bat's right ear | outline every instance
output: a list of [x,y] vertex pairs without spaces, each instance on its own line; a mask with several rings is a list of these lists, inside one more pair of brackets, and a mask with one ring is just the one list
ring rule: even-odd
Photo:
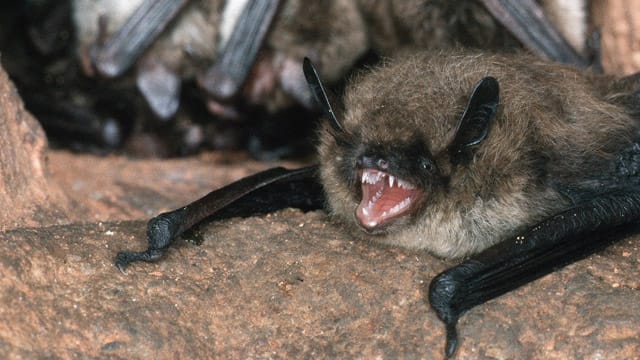
[[489,76],[482,79],[476,84],[467,104],[466,108],[457,126],[455,137],[449,148],[450,155],[453,162],[458,163],[467,163],[471,158],[471,151],[485,139],[488,133],[493,118],[497,110],[499,99],[499,82],[494,78]]
[[317,103],[321,108],[325,115],[329,120],[330,124],[335,131],[343,133],[345,132],[342,124],[338,121],[334,111],[330,103],[323,85],[317,72],[310,59],[305,56],[303,63],[303,71],[311,92]]

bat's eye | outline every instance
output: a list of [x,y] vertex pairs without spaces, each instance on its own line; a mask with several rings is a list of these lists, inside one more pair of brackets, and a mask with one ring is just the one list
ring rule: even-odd
[[377,165],[380,169],[384,170],[388,169],[388,163],[387,161],[383,159],[379,159],[377,162]]
[[429,172],[433,171],[435,167],[432,161],[428,159],[422,159],[420,165],[422,169]]

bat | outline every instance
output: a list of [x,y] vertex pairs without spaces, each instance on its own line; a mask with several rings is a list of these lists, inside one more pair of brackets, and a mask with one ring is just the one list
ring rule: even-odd
[[[285,128],[290,126],[285,119],[288,113],[310,110],[314,105],[305,80],[300,70],[302,57],[307,56],[322,70],[324,83],[339,84],[354,68],[376,60],[378,56],[391,56],[400,49],[409,46],[424,49],[438,49],[461,45],[474,48],[507,49],[521,47],[517,40],[540,56],[581,66],[588,64],[562,40],[536,3],[504,0],[490,8],[488,0],[456,1],[412,0],[408,1],[326,0],[311,3],[298,0],[275,1],[165,0],[73,0],[79,54],[86,72],[117,79],[110,82],[124,85],[127,90],[141,93],[140,113],[143,117],[133,129],[145,129],[146,134],[132,133],[125,145],[140,143],[140,136],[155,139],[155,148],[180,149],[196,149],[203,146],[246,146],[253,157],[260,158],[287,157],[301,147],[262,129]],[[176,121],[187,118],[184,127],[193,133],[206,134],[195,138],[177,137],[182,143],[175,144],[174,137],[161,134],[163,128],[179,133],[187,131],[176,127]],[[191,121],[194,113],[184,116],[192,107],[185,107],[189,100],[195,100],[198,108],[202,102],[214,118]],[[567,22],[563,16],[552,22],[562,28],[580,29],[575,22]],[[544,0],[544,14],[572,14],[577,11],[549,11],[547,4],[556,4],[559,0]],[[247,141],[246,130],[238,130],[238,121],[250,126],[268,125],[252,130]],[[584,40],[584,33],[577,32],[576,38]],[[258,111],[262,115],[259,121],[253,114]],[[302,130],[301,137],[308,138],[306,131]]]
[[[501,49],[518,46],[509,33],[513,33],[523,44],[541,57],[586,67],[587,62],[567,44],[534,1],[493,0],[444,2],[429,0],[394,1],[348,0],[326,0],[311,3],[297,0],[279,1],[161,0],[74,0],[75,20],[83,62],[88,72],[97,72],[109,78],[120,76],[136,64],[136,84],[158,119],[168,119],[175,114],[179,105],[180,85],[183,80],[194,77],[208,96],[207,102],[211,111],[218,116],[236,116],[235,102],[240,99],[249,103],[264,105],[272,111],[298,104],[312,106],[304,77],[298,72],[303,56],[309,56],[323,72],[326,82],[337,83],[370,50],[387,57],[406,45],[426,49],[446,48],[459,45],[480,48]],[[562,17],[556,24],[566,23]],[[491,13],[504,27],[494,20]]]
[[199,63],[209,61],[215,56],[219,22],[218,1],[156,0],[136,0],[132,1],[110,0],[73,0],[73,17],[76,29],[79,55],[85,73],[92,75],[96,73],[108,78],[120,77],[134,67],[135,85],[146,100],[154,115],[161,120],[166,120],[172,117],[178,110],[182,79],[190,77]]
[[202,221],[269,212],[279,208],[324,209],[353,236],[408,248],[423,249],[443,258],[462,258],[459,264],[434,277],[429,286],[427,299],[446,327],[445,355],[452,356],[458,345],[456,322],[467,310],[588,255],[636,231],[640,214],[640,104],[637,100],[640,83],[640,75],[617,79],[517,54],[503,55],[456,50],[409,53],[354,78],[347,87],[342,103],[331,103],[316,69],[307,58],[302,69],[314,97],[327,120],[319,132],[318,165],[292,170],[275,168],[248,177],[214,191],[191,204],[149,220],[147,233],[148,249],[141,252],[118,252],[114,263],[123,272],[130,262],[158,260],[177,237]]

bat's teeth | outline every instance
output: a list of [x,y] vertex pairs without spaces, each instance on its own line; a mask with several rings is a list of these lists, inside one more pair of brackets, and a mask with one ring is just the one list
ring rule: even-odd
[[411,190],[415,189],[415,186],[412,184],[406,181],[399,179],[397,179],[398,186],[404,189]]
[[361,178],[361,182],[374,185],[378,183],[382,178],[386,176],[385,173],[375,170],[371,170],[365,169],[362,173]]
[[383,194],[382,190],[378,190],[374,196],[372,200],[372,202],[376,202],[382,195]]
[[408,197],[401,202],[396,205],[389,210],[389,211],[391,214],[395,214],[399,212],[411,204],[411,199],[412,198]]
[[364,171],[362,175],[362,182],[365,183],[372,184],[374,183],[373,174],[367,171]]
[[412,190],[417,189],[415,185],[405,180],[403,180],[397,177],[381,171],[370,169],[363,169],[361,176],[361,183],[375,185],[382,181],[386,179],[387,183],[389,187],[399,187],[406,190]]

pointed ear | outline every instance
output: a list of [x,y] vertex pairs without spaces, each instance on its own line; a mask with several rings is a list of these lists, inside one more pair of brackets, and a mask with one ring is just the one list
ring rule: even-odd
[[305,57],[303,63],[303,71],[311,92],[316,101],[328,119],[333,129],[339,132],[345,132],[342,124],[338,121],[335,113],[330,103],[323,85],[315,68],[309,58]]
[[494,77],[485,77],[477,83],[470,97],[465,110],[457,126],[455,136],[449,148],[451,157],[454,162],[468,162],[471,157],[471,152],[475,146],[481,143],[487,136],[492,120],[496,113],[499,101],[499,83]]

